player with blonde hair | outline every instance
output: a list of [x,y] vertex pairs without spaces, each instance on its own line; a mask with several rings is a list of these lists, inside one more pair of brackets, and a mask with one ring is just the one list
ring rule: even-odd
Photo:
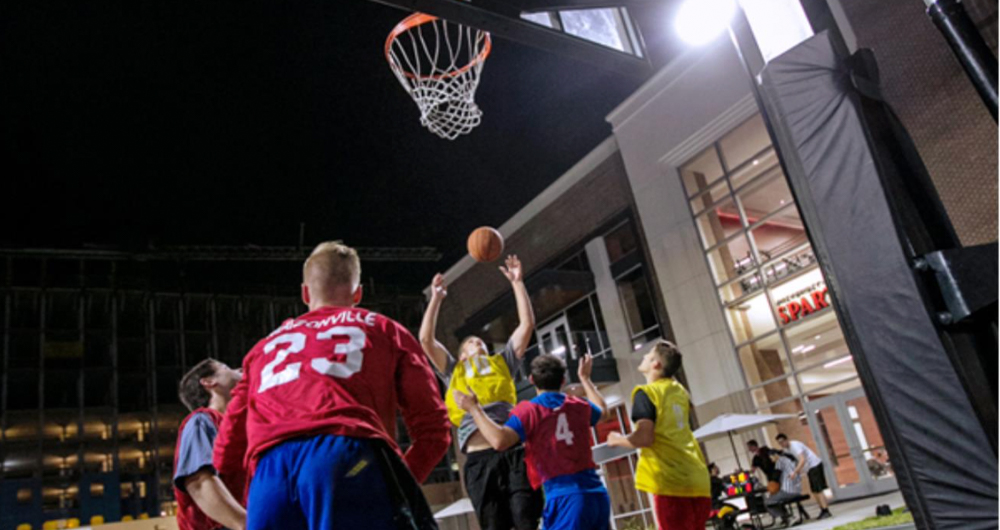
[[[254,470],[248,497],[247,528],[253,530],[356,528],[394,530],[404,521],[408,528],[437,528],[417,483],[425,480],[451,443],[447,411],[437,392],[437,381],[417,341],[403,326],[384,316],[356,307],[362,300],[360,260],[355,250],[336,241],[318,245],[303,266],[302,298],[310,311],[287,321],[253,347],[243,360],[243,380],[236,386],[216,443],[214,459],[219,470],[244,465]],[[400,462],[395,441],[397,411],[401,411],[412,443]]]

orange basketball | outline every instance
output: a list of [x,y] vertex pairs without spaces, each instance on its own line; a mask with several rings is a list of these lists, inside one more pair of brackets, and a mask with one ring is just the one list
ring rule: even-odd
[[494,228],[485,226],[475,229],[469,236],[467,242],[468,253],[477,261],[482,263],[494,261],[500,257],[504,249],[504,243],[502,235]]

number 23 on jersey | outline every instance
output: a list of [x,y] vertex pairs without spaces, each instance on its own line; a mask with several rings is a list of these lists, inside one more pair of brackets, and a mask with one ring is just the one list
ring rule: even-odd
[[[333,347],[332,358],[322,357],[313,358],[309,363],[309,368],[321,374],[338,378],[347,378],[361,370],[363,359],[363,349],[366,343],[366,336],[363,329],[349,326],[337,326],[316,334],[315,341],[329,341],[335,338],[348,338],[347,342],[339,342]],[[292,382],[300,377],[303,362],[290,362],[281,371],[274,370],[291,355],[299,353],[305,349],[308,338],[303,332],[293,332],[280,335],[264,345],[263,354],[268,355],[277,350],[274,359],[265,365],[261,372],[261,383],[257,393],[262,393],[271,388]]]

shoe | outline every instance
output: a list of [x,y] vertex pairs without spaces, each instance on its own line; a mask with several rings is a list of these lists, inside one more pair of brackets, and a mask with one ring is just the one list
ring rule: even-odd
[[790,517],[782,517],[781,520],[781,524],[780,528],[788,528],[790,525]]
[[793,527],[794,527],[802,525],[805,522],[804,519],[800,519],[790,525]]
[[832,517],[832,516],[831,512],[827,509],[823,509],[820,513],[817,518],[817,520],[820,520]]

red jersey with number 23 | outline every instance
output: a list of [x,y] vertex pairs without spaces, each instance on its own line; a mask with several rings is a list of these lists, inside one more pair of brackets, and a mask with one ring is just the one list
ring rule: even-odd
[[533,488],[537,488],[550,479],[561,476],[573,474],[596,467],[592,455],[590,430],[593,408],[588,401],[572,396],[567,395],[562,405],[556,408],[549,408],[532,401],[520,402],[510,413],[519,419],[525,435],[525,462],[534,469],[535,473],[529,473]]
[[403,458],[416,478],[422,482],[445,453],[450,442],[450,423],[432,371],[419,344],[403,326],[384,316],[360,308],[328,307],[318,309],[286,322],[252,348],[243,361],[243,379],[235,388],[216,442],[213,461],[220,472],[241,465],[252,467],[264,450],[293,438],[326,434],[383,440],[398,451],[395,441],[397,410],[401,410],[412,444]]

